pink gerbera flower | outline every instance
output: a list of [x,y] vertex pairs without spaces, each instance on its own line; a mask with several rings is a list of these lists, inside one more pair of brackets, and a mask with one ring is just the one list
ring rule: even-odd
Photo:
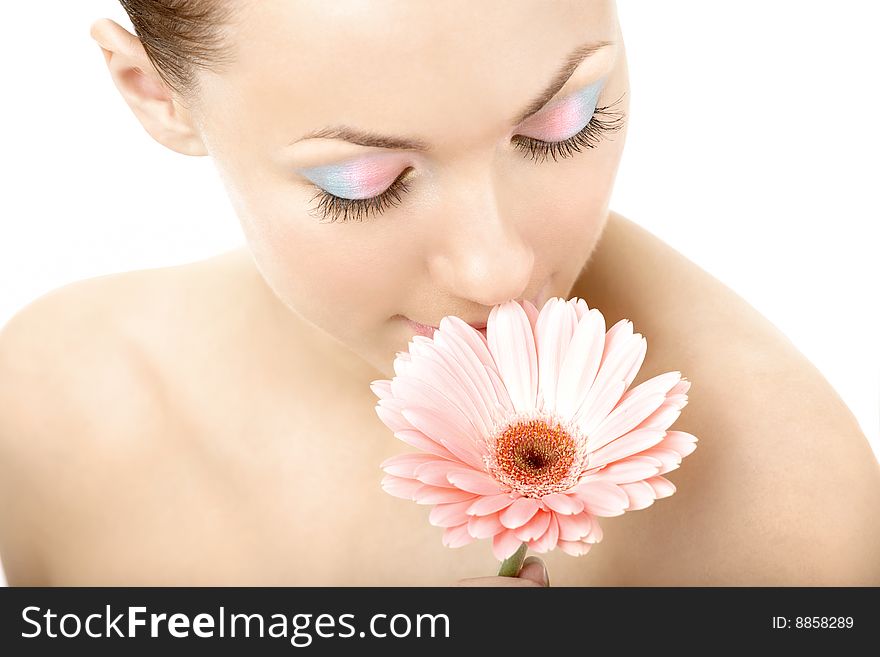
[[678,467],[683,457],[694,451],[697,438],[687,432],[667,430],[685,405],[690,384],[678,371],[663,373],[628,390],[645,358],[648,341],[623,319],[606,332],[604,315],[578,297],[567,301],[557,297],[549,299],[540,312],[530,301],[509,301],[491,309],[485,336],[456,316],[445,316],[431,338],[414,335],[408,352],[399,352],[394,362],[395,378],[370,383],[379,399],[375,411],[397,438],[421,451],[393,456],[383,462],[383,489],[392,495],[432,506],[430,524],[444,528],[443,544],[457,548],[478,539],[491,538],[493,553],[500,561],[512,556],[524,544],[539,554],[558,548],[573,556],[583,555],[603,537],[598,518],[645,508],[677,490],[663,475]]

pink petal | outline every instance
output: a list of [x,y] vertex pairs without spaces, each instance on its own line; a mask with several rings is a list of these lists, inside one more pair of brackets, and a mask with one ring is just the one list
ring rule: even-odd
[[487,333],[489,348],[496,364],[497,370],[508,392],[515,411],[522,412],[534,410],[537,402],[538,370],[535,340],[529,319],[521,305],[514,301],[509,301],[493,307],[488,318]]
[[442,318],[439,326],[440,330],[447,331],[452,334],[457,338],[465,345],[467,350],[473,353],[479,360],[483,366],[490,366],[494,367],[494,360],[490,352],[486,341],[482,334],[475,330],[462,319],[453,315],[449,315]]
[[692,453],[696,448],[697,438],[691,434],[683,431],[672,430],[668,430],[664,439],[658,446],[659,447],[671,449],[677,452],[683,457]]
[[577,541],[572,541],[558,540],[557,545],[562,551],[571,556],[582,556],[588,553],[593,544]]
[[502,561],[510,557],[515,553],[522,543],[516,536],[512,530],[508,529],[495,535],[493,538],[492,550],[494,555],[498,560]]
[[[450,384],[434,364],[423,355],[413,354],[413,366],[407,374],[394,377],[391,381],[391,391],[395,399],[402,401],[404,405],[400,412],[407,408],[417,408],[424,409],[445,417],[463,433],[476,435],[471,419],[453,400],[457,392],[457,387],[451,390],[444,388]],[[430,349],[427,344],[420,349]]]
[[458,462],[440,459],[439,458],[415,467],[415,478],[424,483],[434,486],[445,488],[455,488],[446,477],[452,472],[471,470],[469,467]]
[[450,342],[456,340],[447,332],[438,330],[430,344],[418,346],[418,356],[409,375],[423,381],[430,386],[430,399],[420,398],[407,399],[410,406],[423,406],[442,413],[452,412],[461,414],[479,433],[484,435],[490,431],[493,423],[491,410],[493,406],[491,398],[487,393],[491,391],[491,383],[482,376],[482,381],[486,388],[478,388],[477,383],[466,368],[474,366],[474,356],[471,352],[471,359],[464,367],[456,351],[450,349]]
[[645,398],[653,394],[660,393],[667,397],[671,394],[671,390],[681,381],[681,372],[677,371],[669,371],[647,379],[636,387],[631,389],[622,397],[621,402],[631,400],[635,397]]
[[650,456],[640,455],[635,455],[624,459],[616,461],[606,466],[592,476],[593,480],[603,480],[618,484],[640,481],[657,474],[662,464],[659,460]]
[[681,455],[674,450],[663,448],[663,440],[658,445],[649,449],[640,452],[635,456],[650,456],[660,461],[661,465],[660,470],[655,474],[664,474],[678,468],[681,462]]
[[389,474],[402,477],[411,478],[415,478],[414,472],[417,467],[425,463],[437,460],[436,457],[430,454],[418,453],[402,453],[390,457],[386,459],[380,464],[380,468]]
[[445,528],[442,535],[442,544],[451,548],[457,548],[468,544],[474,541],[474,537],[469,534],[467,523],[456,526]]
[[545,553],[555,548],[557,544],[559,535],[559,528],[556,514],[550,514],[550,522],[544,534],[539,538],[529,542],[529,547],[539,553]]
[[461,397],[459,387],[442,374],[444,370],[422,357],[409,375],[396,377],[392,381],[392,390],[395,397],[404,400],[406,406],[401,410],[401,414],[412,423],[411,419],[407,416],[407,411],[420,411],[430,416],[442,419],[444,425],[453,428],[451,436],[426,430],[414,423],[412,424],[436,440],[440,437],[458,440],[462,448],[473,450],[476,443],[482,434],[476,427],[480,422],[475,418],[476,413],[463,408],[452,399]]
[[[588,435],[592,435],[621,398],[629,382],[627,378],[633,366],[642,356],[645,338],[638,333],[632,334],[632,324],[627,320],[621,320],[606,334],[605,349],[599,372],[588,394],[577,408],[576,413],[581,430]],[[611,385],[616,392],[619,383],[620,395],[615,399],[609,397],[606,389]],[[609,406],[607,402],[611,399],[615,403]],[[598,405],[599,400],[604,402]]]
[[[620,361],[619,356],[630,349],[635,347],[633,324],[631,320],[627,319],[621,319],[609,328],[605,336],[605,347],[600,367],[600,373],[602,368],[606,368],[608,374],[612,366],[620,366]],[[612,378],[624,378],[616,376]]]
[[562,415],[573,418],[577,409],[590,392],[597,374],[605,345],[605,319],[601,312],[594,308],[582,317],[575,326],[570,342],[562,347],[565,351],[557,385],[555,410]]
[[665,429],[672,425],[677,420],[681,413],[680,405],[671,401],[668,399],[655,411],[641,422],[638,428],[652,428]]
[[521,304],[529,320],[533,335],[537,337],[536,327],[539,314],[539,311],[533,303],[529,299],[524,299]]
[[447,480],[452,484],[460,489],[481,495],[496,495],[503,492],[499,483],[492,477],[486,473],[473,471],[450,471],[447,475]]
[[589,457],[588,467],[592,469],[608,463],[628,457],[658,444],[665,435],[665,431],[658,429],[637,429],[592,452]]
[[402,411],[403,416],[417,429],[440,443],[461,460],[476,469],[482,468],[482,464],[475,448],[476,437],[474,432],[463,432],[451,418],[423,408],[407,408]]
[[399,376],[405,374],[411,365],[411,357],[409,353],[405,351],[401,351],[396,353],[395,359],[393,363],[393,367],[395,371],[395,374]]
[[[662,401],[651,410],[643,409],[639,412],[643,416],[642,423],[669,402],[668,395],[668,389],[672,381],[677,381],[680,376],[680,372],[668,372],[646,381],[626,393],[620,402],[619,406],[629,402],[631,410],[639,406],[637,400],[646,400],[658,396],[662,396]],[[610,433],[615,433],[619,429],[615,429]],[[614,420],[608,418],[609,423]],[[627,422],[625,426],[630,426]]]
[[381,481],[381,487],[390,495],[404,499],[412,500],[416,490],[420,488],[423,484],[415,480],[403,478],[392,475],[385,475]]
[[379,401],[374,408],[379,418],[392,432],[412,428],[410,424],[406,421],[400,413],[402,405],[400,401],[392,398],[386,398]]
[[491,394],[491,382],[485,378],[485,373],[483,369],[482,386],[475,381],[472,368],[480,363],[470,360],[462,361],[457,351],[450,347],[450,338],[441,331],[436,331],[434,340],[433,351],[427,364],[433,369],[442,373],[437,378],[442,378],[444,387],[439,389],[452,394],[451,399],[462,409],[481,435],[487,435],[491,430],[494,423],[493,398]]
[[581,309],[586,307],[585,302],[582,306],[578,306],[575,298],[567,300],[561,297],[554,297],[545,302],[545,307],[550,303],[554,303],[558,307],[564,306],[566,310],[565,314],[559,315],[555,318],[559,321],[567,322],[568,326],[563,328],[571,335],[573,335],[584,314],[590,309],[586,308],[582,313]]
[[575,312],[572,306],[558,298],[551,298],[541,310],[536,324],[537,348],[539,368],[539,391],[543,401],[543,408],[551,412],[556,409],[558,379],[572,335],[577,324],[574,320]]
[[644,509],[653,504],[655,498],[653,488],[644,481],[636,481],[634,482],[621,484],[620,487],[627,495],[630,501],[628,511]]
[[593,399],[589,399],[579,407],[574,416],[575,421],[581,431],[588,436],[592,436],[593,431],[618,403],[625,389],[625,381],[617,380],[605,385],[595,383],[591,391],[591,396],[594,390],[598,396]]
[[499,515],[497,512],[484,516],[469,516],[468,529],[472,536],[479,539],[489,538],[505,530],[499,519]]
[[656,410],[658,409],[665,399],[665,392],[661,391],[646,396],[636,395],[621,401],[590,435],[594,443],[593,449],[597,449],[634,429]]
[[586,511],[594,515],[609,517],[623,514],[629,505],[629,497],[615,484],[604,481],[587,480],[571,489],[573,493],[579,497],[584,504]]
[[514,530],[516,535],[521,541],[526,542],[540,537],[546,532],[551,520],[552,513],[540,509],[529,521],[520,527]]
[[624,378],[627,390],[632,383],[645,360],[647,349],[647,340],[643,337],[639,342],[637,354],[628,372]]
[[414,491],[413,498],[418,504],[443,504],[463,501],[468,500],[472,500],[476,497],[472,494],[453,487],[445,488],[436,487],[426,484],[420,484],[422,485]]
[[515,500],[509,494],[504,493],[499,495],[487,496],[478,498],[467,511],[467,515],[476,515],[481,516],[491,514],[507,508]]
[[512,401],[509,394],[494,365],[485,366],[486,373],[492,384],[498,401],[496,409],[500,409],[503,413],[505,417],[515,413]]
[[467,499],[464,501],[437,505],[432,508],[428,518],[431,525],[442,527],[449,527],[468,523],[468,517],[465,512],[470,503]]
[[[440,321],[440,330],[435,332],[435,341],[438,349],[444,351],[449,357],[454,359],[460,368],[463,376],[476,391],[482,405],[488,412],[490,419],[496,398],[492,384],[485,371],[485,364],[492,362],[487,347],[481,344],[478,351],[485,353],[484,360],[470,347],[468,341],[461,336],[462,331],[469,333],[474,330],[458,318],[453,316],[447,316]],[[456,328],[456,320],[459,325],[465,328]]]
[[664,498],[672,495],[676,490],[675,485],[667,479],[661,476],[656,476],[645,480],[645,483],[649,484],[655,491],[656,499]]
[[381,399],[392,396],[391,389],[390,380],[384,379],[370,382],[370,388],[379,399]]
[[579,321],[590,309],[586,301],[582,298],[579,297],[575,297],[568,301],[576,311],[576,319]]
[[456,461],[461,461],[454,454],[447,449],[418,430],[411,428],[407,430],[399,430],[394,432],[394,436],[410,446],[446,459]]
[[566,516],[558,515],[557,520],[559,527],[559,535],[560,539],[568,541],[579,541],[590,533],[593,523],[591,517],[587,512],[574,515]]
[[557,513],[565,515],[576,514],[582,512],[584,507],[582,502],[576,496],[557,493],[553,493],[541,497],[544,504]]
[[[689,388],[690,384],[684,379],[680,379],[666,394],[666,399],[663,404],[642,422],[639,427],[668,429],[679,416],[681,411],[687,403],[687,395],[673,392],[681,389],[683,385]],[[677,372],[666,373],[669,375],[681,374]]]
[[523,525],[531,519],[540,508],[538,503],[535,499],[527,497],[519,497],[501,513],[500,518],[503,525],[510,529],[514,529]]
[[592,543],[597,543],[601,541],[603,537],[603,529],[599,523],[597,518],[591,518],[592,524],[590,532],[587,536],[582,539],[582,541]]

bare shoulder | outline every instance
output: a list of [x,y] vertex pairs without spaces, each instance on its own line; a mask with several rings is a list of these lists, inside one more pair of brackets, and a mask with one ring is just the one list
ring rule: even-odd
[[154,437],[167,429],[174,418],[163,387],[163,372],[150,345],[169,344],[165,331],[190,313],[202,312],[192,300],[210,287],[200,272],[214,265],[207,262],[113,274],[74,282],[42,295],[17,312],[0,330],[0,554],[10,585],[40,585],[47,580],[45,548],[54,542],[64,544],[64,532],[75,532],[85,504],[99,505],[125,477],[121,476]]
[[[144,379],[136,369],[136,340],[141,312],[150,302],[148,298],[156,287],[156,277],[146,270],[102,276],[78,281],[53,290],[37,298],[14,314],[0,330],[0,351],[4,395],[11,395],[18,403],[10,407],[23,415],[41,406],[43,411],[51,410],[60,412],[100,404],[102,393],[110,393],[115,400],[129,384],[141,389]],[[115,382],[112,390],[103,389],[99,384],[103,377]],[[112,407],[105,410],[111,415],[116,411]]]
[[575,293],[603,312],[609,325],[625,317],[648,339],[648,354],[634,385],[663,371],[678,370],[692,382],[688,405],[672,428],[692,433],[700,438],[699,448],[669,477],[678,487],[676,494],[643,511],[604,520],[609,532],[595,551],[613,555],[615,583],[691,585],[880,585],[880,469],[868,442],[849,409],[815,366],[772,324],[739,295],[651,233],[614,212]]
[[0,365],[3,369],[2,392],[18,402],[6,408],[14,408],[16,416],[31,417],[38,411],[61,417],[101,410],[100,418],[108,423],[129,421],[141,403],[150,404],[148,390],[154,389],[157,379],[156,360],[145,357],[151,344],[164,341],[169,348],[168,335],[180,331],[186,319],[201,311],[193,299],[206,297],[195,274],[202,262],[185,265],[138,270],[89,278],[65,285],[40,296],[14,314],[0,330]]

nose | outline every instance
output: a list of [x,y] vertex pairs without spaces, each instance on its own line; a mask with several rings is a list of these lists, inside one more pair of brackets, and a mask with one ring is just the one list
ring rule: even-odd
[[456,296],[490,307],[524,295],[529,284],[534,263],[534,252],[523,239],[515,220],[517,212],[502,212],[495,187],[488,172],[481,175],[464,175],[444,185],[438,220],[443,227],[438,233],[430,255],[429,268],[436,284]]

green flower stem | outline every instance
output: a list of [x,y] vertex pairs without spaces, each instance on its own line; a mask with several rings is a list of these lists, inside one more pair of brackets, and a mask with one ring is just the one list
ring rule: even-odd
[[527,549],[527,543],[522,543],[515,553],[503,561],[498,574],[499,576],[516,577],[520,571]]

